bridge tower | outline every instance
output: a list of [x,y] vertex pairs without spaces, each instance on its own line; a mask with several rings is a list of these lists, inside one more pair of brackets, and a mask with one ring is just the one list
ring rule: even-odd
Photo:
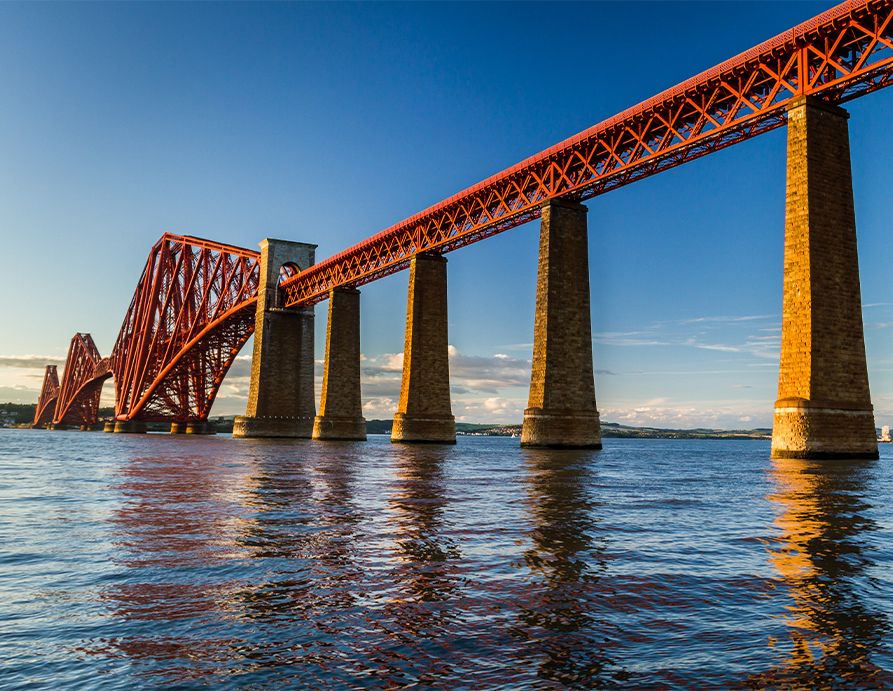
[[289,437],[310,438],[315,415],[314,372],[314,306],[285,308],[280,305],[279,283],[282,267],[289,265],[303,271],[314,263],[316,245],[265,238],[260,244],[261,251],[259,267],[260,279],[256,309],[253,354],[250,387],[246,415],[235,418],[233,437]]
[[587,207],[577,202],[553,198],[542,207],[532,369],[528,408],[524,412],[521,445],[530,447],[601,448],[600,422],[595,397],[591,329],[588,254]]
[[847,119],[847,111],[811,96],[794,100],[788,109],[787,177],[781,359],[771,452],[775,458],[878,458],[878,452],[865,355]]

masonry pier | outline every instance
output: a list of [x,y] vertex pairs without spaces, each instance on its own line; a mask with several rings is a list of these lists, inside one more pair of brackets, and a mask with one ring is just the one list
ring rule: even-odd
[[595,397],[591,331],[587,228],[587,208],[580,203],[556,199],[546,203],[542,208],[532,370],[528,407],[524,412],[521,445],[530,447],[601,448],[600,422]]
[[781,358],[771,451],[775,458],[878,458],[878,451],[865,354],[846,110],[808,96],[792,103],[788,110],[787,176]]
[[235,417],[233,437],[311,437],[315,414],[314,381],[314,311],[312,306],[286,309],[279,306],[279,283],[281,267],[290,263],[302,271],[312,265],[315,259],[315,245],[270,239],[260,242],[260,281],[256,311],[251,379],[246,415]]
[[330,291],[325,360],[319,415],[314,419],[313,438],[331,440],[366,440],[365,421],[362,415],[360,379],[360,291],[349,287],[341,287]]
[[145,434],[147,430],[146,423],[140,420],[116,420],[114,424],[114,432],[117,433],[140,434]]
[[456,440],[454,416],[451,411],[448,348],[448,326],[446,257],[433,253],[421,253],[413,256],[410,265],[409,291],[400,402],[393,423],[391,441],[396,442],[425,442],[454,444]]

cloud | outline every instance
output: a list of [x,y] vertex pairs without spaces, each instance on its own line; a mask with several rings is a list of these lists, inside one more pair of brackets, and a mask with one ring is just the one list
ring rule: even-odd
[[600,345],[625,346],[668,346],[674,344],[666,339],[657,338],[653,331],[627,331],[625,332],[597,332],[593,334],[593,341]]
[[724,315],[722,316],[704,316],[680,320],[673,320],[662,323],[673,324],[681,324],[685,325],[703,323],[736,323],[772,319],[778,319],[778,315],[756,315],[734,316]]
[[8,403],[27,404],[36,403],[40,393],[40,389],[34,389],[22,386],[0,386],[0,403]]
[[[454,416],[460,421],[467,420],[486,422],[518,422],[523,411],[530,379],[530,361],[512,356],[502,352],[487,356],[464,354],[451,344],[448,349],[449,356],[451,396]],[[361,359],[363,406],[365,417],[390,418],[396,409],[400,394],[404,353],[384,353],[377,355],[364,354]],[[505,392],[520,389],[516,396],[506,396]]]
[[497,394],[503,389],[513,387],[527,387],[530,381],[530,361],[511,357],[501,354],[490,356],[472,356],[461,354],[454,348],[450,357],[450,369],[451,381],[473,392],[481,392]]
[[33,369],[43,369],[48,365],[56,365],[60,367],[64,366],[65,361],[64,357],[49,356],[41,355],[26,355],[14,356],[0,356],[0,368]]
[[[679,320],[667,320],[655,322],[646,328],[628,331],[598,332],[593,334],[593,342],[600,346],[627,347],[662,347],[687,348],[733,354],[777,361],[780,349],[780,328],[777,315],[721,315],[717,316],[703,316]],[[701,327],[693,333],[692,324]]]
[[771,406],[761,405],[757,402],[748,402],[743,410],[739,402],[694,404],[682,403],[674,404],[667,400],[660,402],[656,399],[641,404],[619,407],[604,407],[600,411],[602,421],[619,423],[627,425],[666,428],[748,429],[759,427],[772,427],[772,415]]
[[252,355],[240,355],[235,358],[227,374],[227,379],[234,378],[241,378],[243,377],[250,378],[252,363]]
[[724,352],[733,352],[737,353],[742,352],[741,347],[718,344],[696,344],[693,346],[700,349]]
[[368,419],[387,419],[392,417],[396,411],[398,406],[398,399],[386,397],[374,397],[366,400],[363,404],[363,414]]

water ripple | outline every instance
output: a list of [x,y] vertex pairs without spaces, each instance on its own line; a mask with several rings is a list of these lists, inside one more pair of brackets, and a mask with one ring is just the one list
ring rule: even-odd
[[893,603],[893,453],[869,463],[770,461],[765,442],[610,440],[602,452],[522,451],[512,439],[462,438],[456,448],[400,446],[374,436],[367,444],[258,441],[1,430],[0,443],[0,688],[246,687],[383,688],[727,687],[784,688],[893,686],[891,607]]

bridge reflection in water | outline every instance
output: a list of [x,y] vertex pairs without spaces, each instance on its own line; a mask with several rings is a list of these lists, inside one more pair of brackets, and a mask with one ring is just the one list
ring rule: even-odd
[[[133,443],[134,457],[117,465],[108,570],[95,586],[106,615],[101,634],[87,645],[94,660],[125,660],[140,678],[176,682],[275,684],[437,685],[449,680],[486,686],[542,684],[584,687],[664,685],[768,686],[889,685],[890,622],[882,550],[885,513],[877,513],[879,463],[768,460],[768,447],[716,443],[712,462],[694,454],[690,465],[662,464],[662,445],[638,443],[601,452],[519,449],[507,440],[475,440],[459,447],[391,445],[387,442],[317,444],[153,437]],[[741,502],[713,499],[730,477],[744,487]],[[741,453],[735,476],[726,466],[735,453]],[[159,453],[143,456],[147,442]]]
[[[514,630],[520,639],[535,644],[522,647],[533,658],[538,678],[573,685],[595,686],[612,667],[607,652],[616,635],[598,615],[604,608],[605,588],[598,583],[607,570],[604,559],[605,537],[599,533],[598,503],[593,493],[596,453],[589,451],[554,451],[529,449],[523,452],[527,473],[526,500],[532,525],[531,544],[522,556],[529,573],[527,595],[520,604],[520,625]],[[621,679],[626,675],[622,672],[611,672]]]
[[782,534],[769,548],[769,558],[791,595],[792,601],[784,617],[790,641],[770,639],[770,644],[786,651],[786,660],[776,668],[753,679],[759,686],[779,684],[801,687],[856,685],[878,688],[893,686],[893,672],[876,664],[872,657],[890,630],[890,621],[886,611],[870,606],[870,591],[884,587],[879,566],[873,558],[868,536],[880,528],[871,515],[873,506],[865,499],[872,495],[867,485],[872,484],[876,462],[847,460],[818,462],[793,459],[774,459],[771,474],[776,490],[767,498],[781,510],[775,524]]

